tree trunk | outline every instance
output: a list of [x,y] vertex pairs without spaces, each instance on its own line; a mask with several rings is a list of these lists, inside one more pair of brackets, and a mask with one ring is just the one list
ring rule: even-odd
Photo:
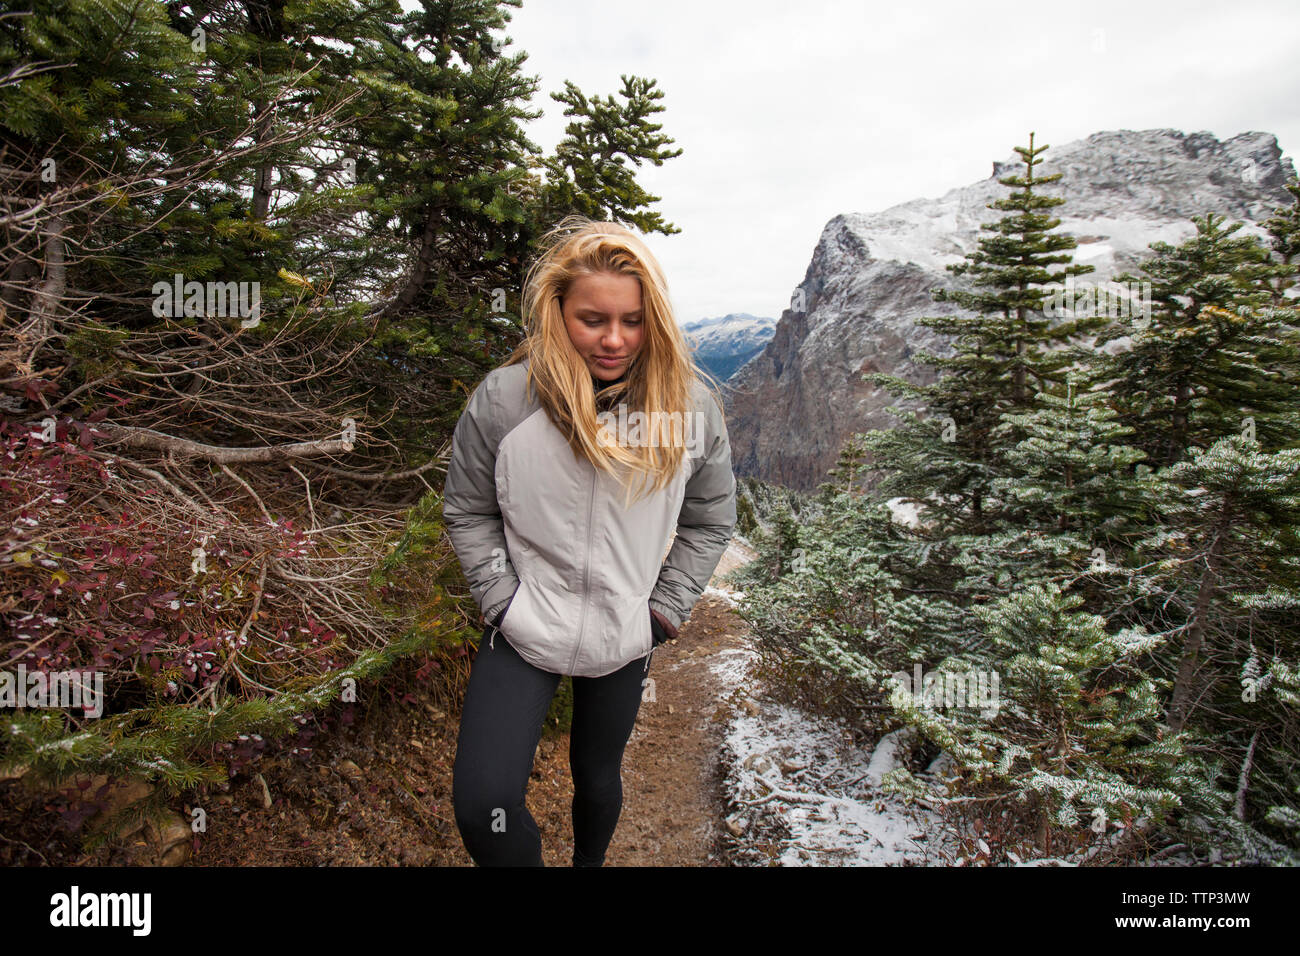
[[1227,521],[1221,520],[1215,531],[1215,538],[1207,556],[1207,564],[1202,574],[1195,605],[1192,622],[1180,661],[1169,711],[1169,721],[1172,731],[1176,733],[1182,730],[1186,723],[1190,710],[1191,689],[1199,657],[1208,627],[1207,620],[1218,584]]
[[1176,391],[1172,419],[1172,429],[1169,453],[1167,464],[1173,464],[1180,460],[1184,455],[1188,446],[1187,432],[1188,428],[1187,409],[1191,395],[1190,387],[1184,378],[1178,382]]
[[[250,32],[264,42],[264,49],[283,43],[286,36],[284,21],[285,0],[246,0],[245,6]],[[252,212],[255,218],[264,222],[268,216],[272,192],[274,166],[269,156],[259,164],[254,175]],[[260,145],[270,140],[274,131],[274,110],[266,97],[259,95],[254,100],[254,141]]]
[[65,222],[61,216],[53,216],[43,231],[44,241],[45,277],[36,290],[32,300],[31,317],[21,333],[25,337],[29,336],[37,349],[50,335],[52,322],[65,294],[67,282],[64,238]]
[[1239,821],[1245,822],[1246,797],[1250,775],[1253,765],[1253,759],[1260,730],[1256,729],[1251,739],[1248,749],[1239,777],[1234,814]]
[[428,211],[426,222],[420,240],[420,245],[411,270],[400,292],[380,313],[386,316],[399,314],[413,304],[431,271],[436,255],[437,224],[439,220],[435,210]]

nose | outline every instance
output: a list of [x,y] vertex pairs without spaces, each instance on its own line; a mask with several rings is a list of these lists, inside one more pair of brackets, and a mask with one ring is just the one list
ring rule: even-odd
[[620,350],[622,346],[623,338],[619,324],[616,322],[610,326],[609,330],[602,338],[602,347],[611,352],[616,352]]

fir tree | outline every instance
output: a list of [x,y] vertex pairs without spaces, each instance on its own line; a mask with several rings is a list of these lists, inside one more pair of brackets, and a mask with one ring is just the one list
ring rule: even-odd
[[1133,528],[1134,523],[1150,519],[1131,478],[1132,466],[1146,456],[1127,442],[1135,430],[1118,422],[1116,412],[1107,405],[1108,394],[1100,388],[1095,371],[1084,368],[1069,375],[1064,388],[1043,389],[1036,396],[1039,407],[1030,412],[1004,414],[1002,428],[1013,429],[1026,436],[1007,453],[1015,477],[996,480],[993,487],[1007,502],[1008,523],[1014,527],[1079,531],[1087,535]]
[[[1031,412],[1005,414],[1001,428],[1025,435],[1006,455],[1014,476],[995,480],[993,490],[1006,501],[1006,529],[988,535],[952,540],[969,557],[962,563],[972,571],[959,586],[976,600],[990,600],[1012,589],[1050,581],[1085,592],[1089,610],[1102,611],[1133,572],[1126,568],[1135,544],[1157,514],[1159,502],[1151,481],[1133,475],[1132,465],[1146,456],[1128,442],[1133,430],[1119,423],[1093,371],[1085,367],[1070,374],[1064,389],[1045,389],[1037,394],[1038,408]],[[991,568],[1001,572],[995,581],[986,571]]]
[[1194,730],[1203,749],[1221,756],[1235,768],[1253,767],[1240,787],[1257,817],[1273,804],[1286,802],[1300,781],[1300,773],[1287,753],[1300,731],[1296,710],[1295,679],[1300,658],[1300,634],[1295,627],[1300,604],[1300,449],[1267,452],[1255,441],[1234,435],[1160,473],[1174,490],[1167,500],[1169,527],[1153,533],[1141,548],[1160,561],[1152,577],[1160,602],[1178,607],[1182,620],[1168,631],[1174,656],[1163,662],[1174,681],[1167,714],[1171,730]]
[[1161,640],[1138,629],[1108,630],[1103,617],[1076,610],[1082,598],[1065,595],[1054,585],[1036,585],[1015,592],[974,613],[992,641],[996,680],[964,662],[944,661],[936,674],[944,684],[978,688],[976,695],[942,703],[896,681],[891,700],[899,715],[950,754],[964,770],[956,791],[1013,808],[1028,800],[1038,853],[1053,852],[1053,833],[1061,833],[1068,845],[1089,842],[1088,827],[1100,833],[1117,823],[1129,824],[1142,815],[1159,820],[1181,804],[1176,780],[1183,746],[1179,738],[1162,734],[1158,723],[1163,714],[1158,684],[1142,670],[1140,660]]
[[853,494],[868,459],[868,455],[862,433],[854,433],[847,438],[842,446],[835,466],[827,471],[827,480],[819,490],[821,497],[825,499],[838,493]]
[[1211,213],[1194,220],[1198,234],[1180,245],[1152,243],[1154,255],[1140,266],[1141,277],[1123,273],[1117,281],[1151,283],[1152,315],[1121,318],[1098,337],[1097,348],[1126,334],[1132,342],[1107,361],[1106,377],[1115,380],[1115,394],[1124,423],[1138,429],[1137,443],[1155,464],[1166,465],[1182,460],[1191,446],[1206,448],[1217,439],[1239,432],[1250,418],[1260,437],[1269,447],[1281,447],[1298,440],[1288,413],[1294,406],[1296,352],[1288,343],[1297,320],[1293,310],[1268,308],[1274,294],[1270,283],[1287,271],[1269,260],[1269,251],[1254,236],[1236,236],[1242,223],[1225,224],[1224,218]]
[[1279,270],[1272,283],[1274,305],[1282,305],[1287,291],[1296,285],[1296,271],[1300,269],[1300,180],[1293,179],[1284,186],[1295,200],[1291,205],[1279,208],[1264,224],[1270,235],[1273,250],[1284,269]]
[[594,218],[617,218],[632,222],[645,232],[677,233],[680,229],[665,221],[659,213],[645,208],[661,199],[644,191],[627,165],[648,162],[656,166],[682,154],[682,149],[667,148],[675,141],[659,132],[663,125],[651,122],[650,116],[665,109],[659,103],[665,92],[655,88],[655,81],[623,75],[622,103],[611,97],[587,97],[572,83],[566,80],[564,93],[551,93],[552,98],[566,105],[564,116],[576,117],[566,128],[566,134],[553,155],[540,163],[547,174],[540,213],[543,219],[554,221],[573,211]]
[[1041,194],[1041,187],[1058,181],[1062,174],[1038,175],[1046,145],[1035,147],[1032,132],[1028,147],[1015,147],[1024,161],[1024,174],[999,178],[1013,193],[989,205],[1010,214],[981,227],[990,233],[964,261],[947,267],[953,274],[970,278],[972,289],[937,289],[933,297],[973,312],[973,316],[924,317],[916,322],[953,337],[953,355],[941,357],[921,349],[915,359],[939,369],[942,378],[926,387],[878,372],[863,378],[926,403],[926,418],[903,413],[901,425],[887,432],[873,432],[867,440],[875,467],[890,473],[880,482],[882,494],[909,498],[935,514],[944,530],[975,534],[998,526],[1000,502],[991,495],[993,480],[1008,473],[1005,452],[1016,436],[997,442],[994,433],[1005,413],[1032,409],[1034,394],[1052,382],[1062,383],[1072,355],[1063,347],[1101,324],[1096,318],[1064,318],[1054,323],[1046,314],[1051,288],[1073,276],[1092,272],[1092,266],[1070,264],[1077,241],[1071,236],[1052,232],[1061,222],[1044,211],[1063,204],[1065,199]]

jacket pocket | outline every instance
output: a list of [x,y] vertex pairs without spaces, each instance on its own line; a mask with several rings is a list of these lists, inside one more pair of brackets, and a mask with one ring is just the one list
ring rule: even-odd
[[602,634],[602,654],[607,666],[621,666],[650,653],[653,643],[648,605],[648,595],[638,594],[629,599],[606,609],[604,628]]
[[500,629],[523,659],[534,666],[555,673],[564,673],[576,639],[581,607],[580,596],[557,592],[543,586],[531,578],[523,577],[500,625]]

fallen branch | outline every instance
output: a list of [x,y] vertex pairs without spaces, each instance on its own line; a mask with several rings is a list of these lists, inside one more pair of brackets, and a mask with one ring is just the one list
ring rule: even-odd
[[216,446],[168,435],[151,429],[100,422],[93,427],[110,435],[113,443],[133,447],[141,447],[167,452],[181,459],[200,458],[222,465],[258,462],[273,462],[293,459],[322,457],[352,450],[352,443],[341,438],[256,447],[228,447]]

